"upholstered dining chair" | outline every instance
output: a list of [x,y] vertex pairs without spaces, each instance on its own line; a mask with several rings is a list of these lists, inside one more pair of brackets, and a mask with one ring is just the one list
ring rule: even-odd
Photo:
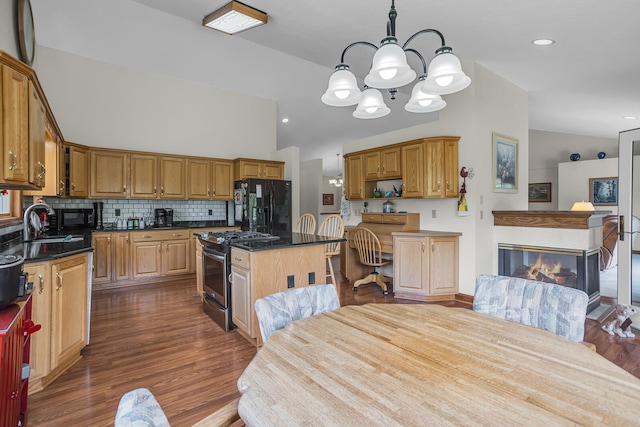
[[300,288],[296,288],[267,296],[256,300],[254,304],[260,328],[263,343],[277,330],[281,329],[294,321],[339,308],[340,304],[336,288],[332,283],[322,285],[312,285]]
[[586,293],[577,289],[555,284],[504,276],[481,275],[477,277],[473,305],[474,311],[547,330],[571,341],[581,342],[584,338],[584,328],[588,301],[588,297]]
[[391,262],[382,258],[381,244],[377,236],[370,230],[364,227],[356,228],[353,238],[354,243],[358,252],[361,264],[372,267],[373,271],[365,277],[354,282],[353,289],[356,292],[359,285],[374,282],[382,288],[384,295],[388,295],[387,287],[385,280],[390,281],[390,279],[378,273],[376,269]]
[[[341,216],[336,214],[331,214],[321,224],[318,230],[318,235],[338,238],[342,238],[344,234],[344,222]],[[325,277],[331,277],[331,283],[337,285],[331,259],[332,255],[339,255],[340,251],[340,242],[326,244],[325,256],[327,261],[328,269],[328,273]]]
[[299,217],[294,227],[294,232],[308,234],[315,234],[316,224],[316,220],[313,214],[307,213]]

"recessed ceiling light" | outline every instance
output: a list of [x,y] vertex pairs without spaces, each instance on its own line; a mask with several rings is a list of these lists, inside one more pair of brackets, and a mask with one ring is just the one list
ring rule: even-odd
[[634,120],[638,118],[635,116],[626,116],[622,117],[625,119]]
[[539,38],[541,39],[536,39],[532,41],[533,44],[539,46],[546,46],[551,45],[555,43],[555,40],[543,38]]
[[289,121],[289,119],[287,118],[283,118],[282,121],[282,123],[288,123]]

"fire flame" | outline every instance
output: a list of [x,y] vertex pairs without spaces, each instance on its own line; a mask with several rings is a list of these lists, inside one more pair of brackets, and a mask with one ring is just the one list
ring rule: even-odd
[[556,274],[560,272],[562,265],[560,261],[554,264],[548,264],[544,262],[542,254],[540,254],[537,260],[534,264],[530,264],[530,268],[528,274],[528,279],[532,280],[536,280],[540,273],[547,277],[552,279],[556,279]]

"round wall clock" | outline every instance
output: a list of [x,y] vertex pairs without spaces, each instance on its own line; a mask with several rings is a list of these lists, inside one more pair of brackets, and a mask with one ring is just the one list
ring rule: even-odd
[[35,36],[33,18],[30,0],[18,0],[18,9],[17,13],[20,53],[22,61],[31,66],[33,63],[35,52]]

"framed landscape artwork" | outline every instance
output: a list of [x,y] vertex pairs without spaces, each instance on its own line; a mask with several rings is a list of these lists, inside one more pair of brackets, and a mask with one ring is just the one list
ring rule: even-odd
[[604,178],[589,178],[589,191],[591,203],[595,206],[609,206],[618,204],[618,177],[608,177]]
[[551,202],[551,182],[545,183],[529,183],[528,202]]
[[518,140],[497,133],[493,133],[493,192],[518,193]]

